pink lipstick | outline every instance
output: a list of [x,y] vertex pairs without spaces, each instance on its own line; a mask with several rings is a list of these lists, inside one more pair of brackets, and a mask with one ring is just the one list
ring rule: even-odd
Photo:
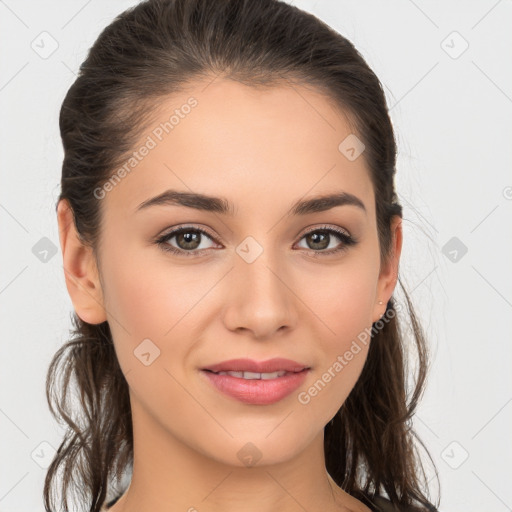
[[290,394],[304,382],[310,369],[307,365],[289,359],[275,358],[262,362],[246,359],[236,359],[222,362],[203,368],[202,372],[213,386],[223,393],[245,403],[255,405],[267,405],[277,402]]

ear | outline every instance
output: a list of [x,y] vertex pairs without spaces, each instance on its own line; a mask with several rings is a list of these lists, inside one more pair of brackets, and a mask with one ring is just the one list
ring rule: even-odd
[[57,210],[60,243],[63,257],[63,265],[67,289],[77,315],[85,322],[92,324],[98,324],[103,322],[107,319],[103,303],[103,296],[97,268],[92,249],[81,242],[77,233],[72,210],[67,200],[60,200]]
[[[382,266],[378,279],[376,301],[373,316],[373,322],[377,321],[382,317],[386,310],[387,304],[393,292],[398,280],[398,273],[399,263],[402,247],[402,218],[396,214],[391,221],[391,241],[390,254],[387,263]],[[378,304],[378,301],[382,301],[384,304]]]

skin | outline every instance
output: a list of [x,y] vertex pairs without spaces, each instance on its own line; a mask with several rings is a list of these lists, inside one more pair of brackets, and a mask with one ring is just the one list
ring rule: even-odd
[[[157,116],[141,140],[193,95],[199,104],[117,185],[102,200],[104,222],[97,266],[91,251],[79,242],[66,200],[59,203],[58,218],[67,289],[79,318],[93,324],[109,321],[119,362],[129,384],[134,432],[134,470],[130,488],[110,510],[120,512],[175,510],[221,512],[358,511],[370,510],[338,487],[326,472],[323,450],[323,428],[340,408],[359,377],[368,351],[367,345],[307,404],[300,404],[296,395],[312,386],[361,333],[381,317],[396,284],[402,243],[401,218],[392,220],[392,254],[386,266],[380,262],[373,188],[363,155],[351,162],[337,148],[352,131],[346,119],[325,96],[309,88],[284,85],[263,90],[220,78],[194,84],[185,92],[160,101]],[[279,356],[293,359],[312,367],[304,384],[295,392],[273,405],[247,405],[217,391],[200,374],[201,367],[240,356],[260,360]],[[163,205],[136,212],[138,204],[168,189],[226,197],[237,208],[235,217],[173,205]],[[202,256],[186,257],[164,252],[153,240],[159,235],[189,223],[209,231],[216,239],[201,235]],[[350,192],[362,200],[367,212],[349,204],[304,216],[285,215],[296,200],[334,191]],[[325,225],[345,229],[359,241],[338,254],[313,256],[322,250],[304,235],[305,229]],[[247,236],[253,237],[264,250],[254,262],[248,264],[235,250]],[[147,337],[160,349],[160,356],[146,367],[133,352]],[[262,457],[249,468],[236,455],[250,441]],[[185,242],[174,236],[167,244],[187,250]],[[330,235],[329,250],[344,243],[334,235]]]

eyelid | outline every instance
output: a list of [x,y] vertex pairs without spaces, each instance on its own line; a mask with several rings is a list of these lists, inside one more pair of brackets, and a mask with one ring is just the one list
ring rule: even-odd
[[219,236],[215,235],[207,228],[201,225],[189,224],[185,224],[166,229],[163,233],[155,237],[155,241],[157,241],[172,235],[173,237],[180,232],[185,231],[188,229],[192,231],[193,230],[204,233],[210,237],[214,241],[219,244]]
[[311,229],[307,228],[306,231],[302,232],[301,238],[308,234],[312,232],[324,230],[331,230],[339,232],[349,237],[352,237],[351,233],[347,230],[344,228],[334,225],[322,224],[324,225],[314,225]]

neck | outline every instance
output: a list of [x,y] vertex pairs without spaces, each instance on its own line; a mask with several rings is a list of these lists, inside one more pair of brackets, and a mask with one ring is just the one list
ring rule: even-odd
[[[235,466],[201,452],[200,448],[183,443],[132,401],[132,414],[134,441],[134,464],[130,486],[120,499],[110,508],[108,512],[138,512],[145,509],[154,512],[167,512],[171,510],[221,512],[257,512],[338,511],[370,511],[364,505],[338,487],[326,471],[322,431],[302,450],[291,459],[276,461],[269,457],[272,463],[265,464],[263,454],[259,453],[257,448],[244,441],[240,442],[239,454],[248,454],[261,459],[252,466],[244,465],[237,457]],[[243,460],[249,460],[238,455]]]

